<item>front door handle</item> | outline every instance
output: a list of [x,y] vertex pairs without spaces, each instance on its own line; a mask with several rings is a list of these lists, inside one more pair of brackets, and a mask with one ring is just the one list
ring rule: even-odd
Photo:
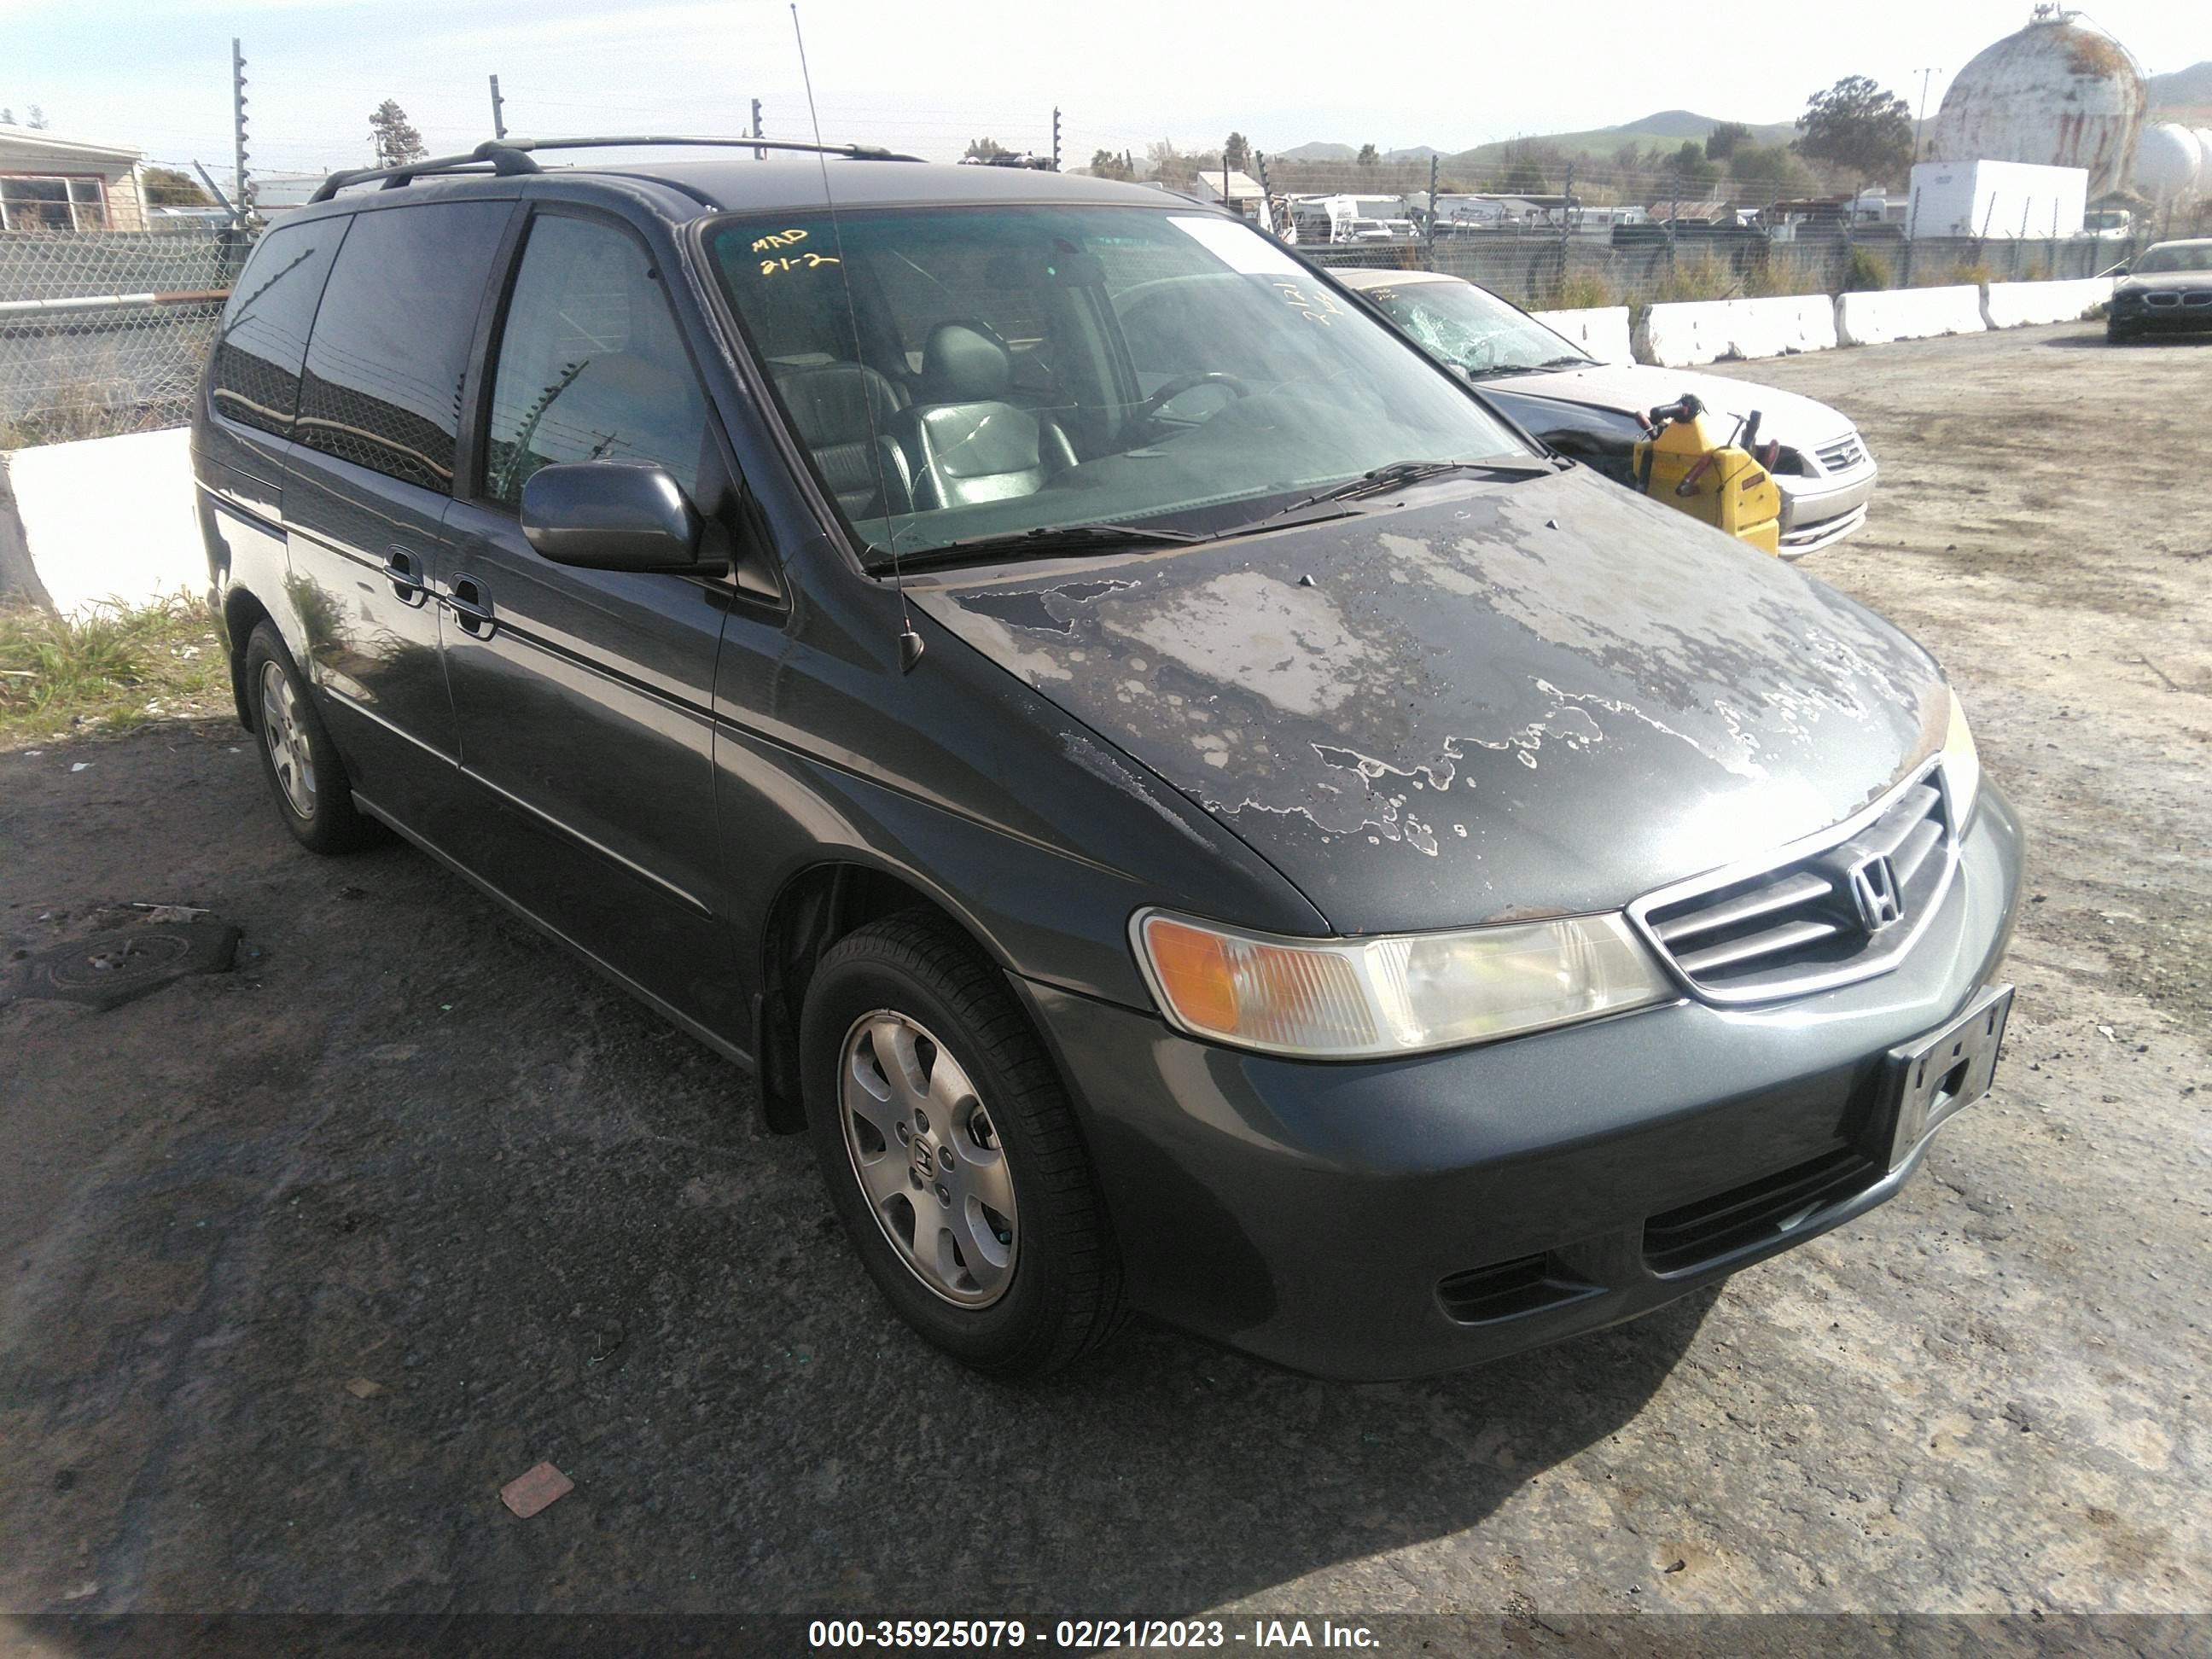
[[419,606],[425,599],[423,568],[421,558],[403,547],[394,545],[388,548],[383,572],[391,584],[395,598],[410,606]]
[[495,628],[492,602],[489,592],[473,578],[457,575],[444,602],[453,613],[459,626],[465,632],[477,638],[489,638]]

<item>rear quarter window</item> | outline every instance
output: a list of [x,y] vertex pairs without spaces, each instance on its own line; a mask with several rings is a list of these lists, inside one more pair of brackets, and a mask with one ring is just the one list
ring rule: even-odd
[[350,221],[343,216],[280,227],[264,236],[237,280],[224,313],[213,354],[210,398],[217,413],[244,424],[284,437],[292,432],[311,328],[337,251]]
[[294,437],[307,447],[411,483],[446,494],[453,481],[463,380],[477,321],[513,203],[486,201],[427,204],[361,213],[354,219],[326,285],[307,354]]

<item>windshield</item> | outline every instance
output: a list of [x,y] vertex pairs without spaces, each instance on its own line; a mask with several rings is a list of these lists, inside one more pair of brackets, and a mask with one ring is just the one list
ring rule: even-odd
[[1455,280],[1418,283],[1366,289],[1366,296],[1425,349],[1442,361],[1462,367],[1476,376],[1570,367],[1592,361],[1566,340],[1477,286]]
[[1528,453],[1479,404],[1251,228],[1216,216],[1145,207],[998,206],[866,210],[722,222],[708,241],[719,280],[825,486],[874,554],[930,550],[958,541],[1058,526],[1107,523],[1206,534],[1246,523],[1290,501],[1389,463]]
[[2135,263],[2133,269],[2136,274],[2192,271],[2212,271],[2212,241],[2156,246],[2146,251]]

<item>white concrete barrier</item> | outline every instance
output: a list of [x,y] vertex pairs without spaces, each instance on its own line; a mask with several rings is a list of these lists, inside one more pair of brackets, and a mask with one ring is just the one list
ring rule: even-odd
[[1836,302],[1837,331],[1842,344],[1862,345],[1986,331],[1989,325],[1983,314],[1981,289],[1977,284],[1932,288],[1845,293]]
[[1985,324],[1993,329],[2080,320],[2092,307],[2109,302],[2114,282],[2109,277],[2057,281],[1990,283],[1985,289],[1983,309]]
[[1532,312],[1535,319],[1573,342],[1600,361],[1610,363],[1627,363],[1634,361],[1631,341],[1630,313],[1626,307]]
[[0,523],[0,550],[15,542],[16,557],[0,557],[0,585],[17,587],[64,615],[80,615],[108,599],[139,605],[180,592],[203,595],[210,586],[206,561],[195,514],[188,429],[179,427],[141,434],[37,447],[0,454],[6,477],[0,492],[0,520],[13,514],[13,523]]
[[1667,367],[1692,367],[1727,358],[1758,359],[1834,348],[1838,343],[1833,302],[1825,295],[1748,298],[1654,305],[1647,313],[1643,330],[1641,360]]

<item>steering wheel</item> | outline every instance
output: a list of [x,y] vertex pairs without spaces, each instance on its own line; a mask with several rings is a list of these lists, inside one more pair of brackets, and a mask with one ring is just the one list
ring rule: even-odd
[[1183,393],[1201,385],[1213,384],[1227,387],[1238,400],[1249,396],[1249,387],[1238,376],[1227,373],[1209,371],[1186,374],[1175,377],[1156,390],[1135,412],[1134,418],[1147,422],[1156,420],[1165,406]]

